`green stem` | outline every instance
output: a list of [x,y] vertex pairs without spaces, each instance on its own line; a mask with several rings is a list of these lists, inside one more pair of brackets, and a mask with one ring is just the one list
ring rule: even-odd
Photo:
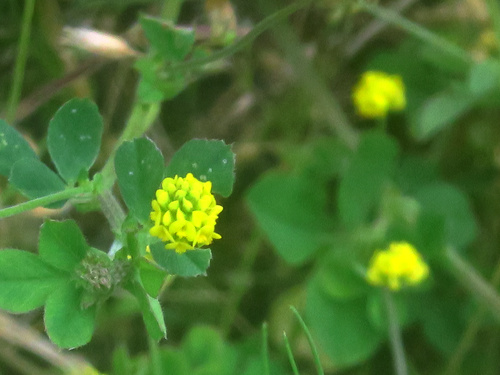
[[500,5],[497,0],[485,0],[488,9],[488,13],[491,19],[492,23],[495,33],[497,41],[499,41],[500,43]]
[[447,260],[459,282],[467,289],[493,314],[496,319],[500,321],[500,297],[488,282],[485,281],[469,263],[462,259],[455,249],[448,247],[445,254]]
[[115,180],[114,163],[114,156],[119,146],[124,142],[140,136],[144,134],[149,129],[156,119],[160,111],[160,103],[145,104],[141,103],[136,103],[132,110],[132,112],[123,132],[116,144],[115,148],[109,158],[102,170],[103,184],[104,189],[109,189],[113,184]]
[[318,375],[324,375],[324,371],[322,367],[318,352],[311,334],[307,326],[301,316],[297,310],[294,306],[290,306],[290,308],[298,320],[301,327],[305,333],[310,347],[313,355],[315,365]]
[[264,375],[270,375],[269,353],[268,342],[268,330],[267,323],[264,323],[262,327],[262,354],[261,352],[264,371]]
[[285,331],[283,331],[283,337],[285,344],[285,349],[286,349],[290,364],[294,375],[300,375],[297,365],[294,358],[290,343],[287,336]]
[[164,374],[162,367],[162,362],[160,356],[160,354],[157,341],[150,337],[149,338],[149,347],[151,360],[152,372],[153,375],[160,375]]
[[390,291],[386,289],[383,290],[384,301],[386,306],[388,322],[389,326],[389,335],[394,364],[395,374],[400,375],[407,375],[408,373],[400,327],[399,325],[396,308]]
[[24,78],[24,73],[27,59],[30,37],[32,21],[35,5],[35,0],[26,0],[23,13],[22,26],[18,47],[18,52],[14,72],[13,83],[9,99],[6,118],[8,123],[12,123],[15,119],[17,108],[21,94],[22,85]]
[[249,45],[261,34],[273,26],[281,20],[286,18],[300,9],[305,7],[310,4],[312,0],[300,0],[274,13],[263,20],[253,27],[251,31],[244,36],[235,43],[228,46],[206,57],[194,59],[171,65],[168,71],[183,72],[195,69],[212,62],[223,59],[232,55]]
[[113,194],[111,190],[105,190],[99,195],[99,199],[101,207],[103,213],[107,219],[113,232],[116,234],[120,233],[122,225],[125,219],[126,215],[121,206]]
[[89,185],[66,189],[66,190],[35,199],[13,206],[6,208],[0,210],[0,219],[1,219],[32,210],[38,207],[49,205],[49,204],[72,198],[82,194],[90,194],[93,188],[91,184]]
[[403,17],[396,12],[379,6],[373,3],[369,3],[365,1],[361,1],[360,4],[361,8],[376,17],[384,21],[399,27],[419,39],[433,46],[440,51],[442,51],[461,60],[468,65],[472,64],[473,62],[470,56],[466,51],[454,44],[423,27]]
[[178,18],[181,8],[182,5],[184,0],[165,0],[164,5],[162,11],[162,18],[173,23],[175,23]]

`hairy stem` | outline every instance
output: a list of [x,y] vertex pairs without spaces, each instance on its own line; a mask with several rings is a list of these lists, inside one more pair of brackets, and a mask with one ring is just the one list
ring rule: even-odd
[[35,209],[35,208],[44,206],[67,199],[74,198],[83,194],[88,194],[89,197],[91,197],[92,185],[83,186],[67,189],[59,192],[35,199],[13,206],[6,208],[0,210],[0,219],[12,216],[28,211]]
[[120,233],[123,222],[126,216],[124,211],[114,195],[111,190],[105,190],[99,195],[99,199],[102,211],[109,223],[112,230],[115,234]]

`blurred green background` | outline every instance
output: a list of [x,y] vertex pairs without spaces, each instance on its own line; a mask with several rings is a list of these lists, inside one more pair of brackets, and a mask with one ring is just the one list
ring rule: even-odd
[[[404,198],[418,196],[440,214],[448,210],[456,234],[465,236],[459,251],[484,278],[499,283],[500,164],[500,85],[499,50],[493,2],[478,0],[436,0],[379,2],[468,52],[466,60],[451,54],[358,8],[354,0],[317,0],[267,30],[249,46],[197,75],[180,94],[162,103],[160,115],[146,135],[158,145],[166,159],[191,138],[223,139],[236,152],[236,182],[232,196],[217,201],[224,206],[217,231],[223,237],[212,246],[213,259],[206,278],[176,279],[161,296],[169,338],[161,344],[164,363],[175,363],[183,352],[193,367],[169,367],[164,374],[261,374],[262,324],[268,322],[272,374],[291,374],[282,337],[285,330],[302,374],[316,374],[313,358],[305,336],[288,305],[295,305],[312,331],[326,374],[390,374],[393,368],[383,321],[376,329],[372,320],[381,310],[375,297],[349,308],[307,308],[318,294],[315,284],[328,284],[344,297],[353,299],[371,287],[342,274],[351,272],[350,256],[357,253],[356,263],[385,242],[411,230],[392,227],[382,238],[368,238],[385,201],[395,205],[394,195],[370,189],[384,173],[387,153],[387,172],[401,199],[390,220],[412,216],[412,201]],[[60,106],[72,97],[90,97],[99,107],[105,126],[102,151],[94,169],[102,168],[132,109],[139,77],[133,58],[113,59],[61,45],[62,27],[86,27],[123,37],[136,51],[147,51],[148,43],[137,24],[140,14],[160,17],[170,1],[134,0],[45,0],[36,2],[20,101],[15,118],[9,121],[28,138],[47,162],[45,139],[49,120]],[[498,374],[499,326],[440,263],[434,264],[432,283],[421,293],[403,295],[402,309],[421,311],[404,318],[403,336],[411,373]],[[378,126],[376,122],[358,117],[351,102],[352,89],[364,71],[373,69],[401,75],[407,90],[407,110],[388,116],[386,135],[376,133],[362,168],[376,180],[360,179],[358,196],[374,195],[367,204],[367,217],[349,228],[338,215],[338,189],[352,161],[358,140]],[[96,332],[90,344],[70,354],[82,356],[102,372],[113,374],[148,374],[148,338],[136,305],[126,293],[119,292],[100,310]],[[198,43],[213,52],[224,47],[208,39],[207,25],[216,26],[209,10],[217,8],[238,35],[245,35],[260,20],[291,3],[286,1],[218,1],[185,0],[180,11],[177,24],[198,29]],[[0,247],[36,251],[38,231],[44,217],[76,219],[91,245],[106,251],[114,240],[105,218],[98,212],[81,212],[69,207],[57,212],[39,210],[0,221]],[[25,2],[4,0],[0,1],[0,115],[6,119]],[[9,339],[9,326],[0,329],[0,374],[60,373],[40,356]],[[43,315],[37,312],[15,317],[18,322],[43,332]],[[1,201],[4,207],[23,200],[1,180]],[[424,197],[420,188],[431,182],[452,187],[453,192],[436,189]]]

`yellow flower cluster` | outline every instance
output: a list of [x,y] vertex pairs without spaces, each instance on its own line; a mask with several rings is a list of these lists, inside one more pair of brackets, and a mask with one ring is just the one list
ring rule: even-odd
[[156,191],[156,198],[152,202],[152,210],[150,217],[155,224],[150,230],[150,234],[157,237],[166,242],[165,249],[173,249],[179,253],[209,244],[214,240],[222,237],[214,232],[218,214],[223,210],[222,206],[217,205],[214,197],[211,192],[212,182],[201,182],[190,173],[184,178],[177,176],[173,178],[165,178],[162,183],[161,188]]
[[366,276],[369,283],[374,285],[387,287],[392,290],[398,290],[407,285],[414,285],[420,283],[428,277],[429,269],[427,265],[423,260],[421,256],[413,246],[405,242],[398,242],[396,243],[391,243],[387,250],[380,250],[375,253],[371,259],[369,267]]
[[367,71],[362,76],[360,80],[353,90],[353,101],[359,115],[363,117],[372,119],[385,117],[389,111],[398,111],[404,109],[406,105],[405,90],[401,77],[397,75],[389,75],[383,72],[373,71]]

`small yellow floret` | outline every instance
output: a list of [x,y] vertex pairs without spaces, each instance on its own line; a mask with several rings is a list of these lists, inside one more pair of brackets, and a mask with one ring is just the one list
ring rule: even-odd
[[221,239],[220,235],[214,232],[218,214],[223,210],[222,206],[217,205],[214,197],[211,192],[211,182],[201,182],[190,173],[183,178],[176,175],[174,178],[165,178],[161,184],[162,188],[156,191],[156,198],[152,202],[152,210],[150,217],[154,224],[150,230],[150,234],[166,242],[165,249],[173,249],[178,253],[184,253],[185,251],[211,244],[214,239]]
[[399,111],[404,109],[406,105],[405,90],[402,78],[398,75],[389,75],[383,72],[369,71],[363,74],[360,80],[353,90],[353,101],[359,115],[366,118],[381,118],[386,116],[389,111]]
[[370,263],[366,276],[369,283],[374,285],[387,287],[392,290],[398,290],[407,285],[414,285],[420,283],[428,277],[429,269],[427,265],[423,260],[421,256],[413,246],[405,242],[399,242],[395,243],[391,243],[388,249],[376,251],[372,257]]

